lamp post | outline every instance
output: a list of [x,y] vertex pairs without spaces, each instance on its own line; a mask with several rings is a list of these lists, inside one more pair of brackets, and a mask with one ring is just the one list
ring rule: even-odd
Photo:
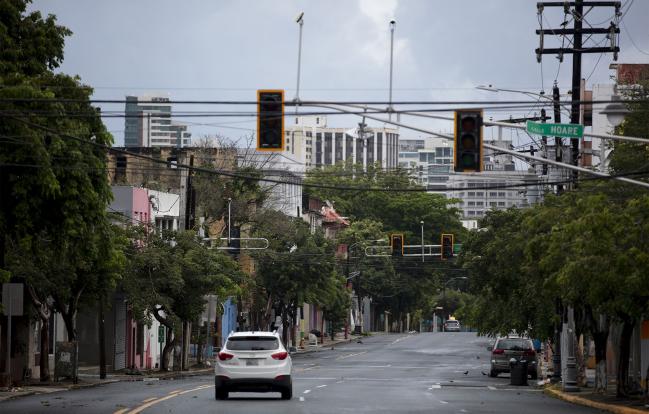
[[422,264],[424,261],[424,224],[424,220],[420,221],[421,227],[421,246]]
[[[365,241],[360,241],[352,244],[347,248],[347,256],[346,260],[347,274],[346,280],[348,281],[353,278],[357,276],[357,287],[356,292],[358,304],[359,325],[359,334],[362,334],[363,328],[363,314],[362,307],[361,284],[361,271],[350,273],[350,266],[349,261],[351,254],[352,248],[364,242]],[[383,239],[379,240],[373,240],[369,242],[376,242],[383,241]]]
[[392,95],[393,73],[393,54],[394,36],[394,32],[396,24],[396,20],[390,20],[390,34],[391,38],[390,43],[390,54],[389,77],[389,105],[388,109],[389,119],[391,122],[392,110],[393,112],[392,101]]
[[294,100],[296,104],[296,114],[297,114],[300,100],[299,96],[300,84],[301,62],[302,37],[303,26],[304,22],[304,12],[301,12],[297,17],[295,21],[299,24],[299,36],[298,51],[297,74],[297,79],[296,92]]

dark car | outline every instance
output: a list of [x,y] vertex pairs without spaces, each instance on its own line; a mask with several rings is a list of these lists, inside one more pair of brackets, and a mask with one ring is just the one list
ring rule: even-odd
[[537,357],[532,340],[525,338],[502,337],[497,339],[492,350],[490,377],[496,377],[499,373],[510,372],[510,361],[513,357],[517,361],[527,360],[528,368],[528,374],[533,379],[537,379]]
[[444,324],[444,331],[447,332],[460,332],[461,329],[459,321],[455,320],[447,320]]

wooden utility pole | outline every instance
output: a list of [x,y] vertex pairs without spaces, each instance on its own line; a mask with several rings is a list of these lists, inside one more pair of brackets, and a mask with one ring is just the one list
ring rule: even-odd
[[[556,54],[562,63],[564,54],[572,54],[572,101],[570,123],[575,124],[580,124],[581,86],[581,57],[583,53],[613,53],[613,57],[616,61],[619,50],[618,41],[621,1],[589,1],[577,0],[572,2],[564,1],[541,2],[537,3],[537,9],[541,26],[536,32],[540,37],[540,44],[536,51],[537,61],[541,62],[543,54]],[[584,16],[584,7],[589,7],[588,11],[598,7],[612,7],[616,10],[610,25],[606,28],[599,28],[593,27],[583,28]],[[546,7],[563,7],[565,17],[561,29],[544,29],[542,25],[543,20],[542,13]],[[544,48],[544,42],[545,36],[564,36],[572,35],[571,47],[549,48]],[[609,41],[608,46],[583,47],[583,35],[589,35],[588,39],[597,34],[607,36]],[[579,138],[571,138],[571,163],[577,167],[579,156]],[[568,14],[572,16],[574,23],[572,30],[566,28]],[[578,175],[577,171],[572,172],[575,185]],[[555,103],[555,123],[557,118],[556,101]],[[557,143],[557,154],[560,147]]]

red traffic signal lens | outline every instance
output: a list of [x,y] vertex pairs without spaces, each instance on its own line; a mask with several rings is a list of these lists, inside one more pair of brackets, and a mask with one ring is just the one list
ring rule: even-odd
[[472,131],[476,129],[476,127],[477,123],[475,118],[473,117],[464,117],[461,121],[461,125],[462,131]]

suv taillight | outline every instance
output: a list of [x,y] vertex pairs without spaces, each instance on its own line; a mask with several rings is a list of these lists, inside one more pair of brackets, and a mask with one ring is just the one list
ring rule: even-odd
[[287,358],[288,354],[287,352],[283,351],[281,352],[275,353],[271,355],[272,358],[276,360],[283,360]]
[[222,361],[233,359],[234,355],[224,352],[219,352],[218,355],[218,359]]
[[504,350],[502,349],[494,349],[492,352],[492,354],[496,355],[499,354],[504,354]]

